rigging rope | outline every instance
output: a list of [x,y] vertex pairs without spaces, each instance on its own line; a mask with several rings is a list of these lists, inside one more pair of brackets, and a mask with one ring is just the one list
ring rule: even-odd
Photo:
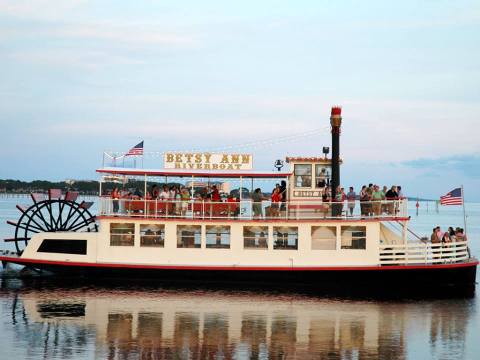
[[[229,145],[219,147],[206,149],[207,148],[201,148],[185,150],[175,150],[169,152],[207,152],[211,153],[220,152],[232,151],[236,150],[249,149],[253,150],[261,148],[265,148],[282,143],[294,142],[321,134],[330,130],[329,126],[311,130],[306,132],[279,137],[264,139],[239,144]],[[119,159],[125,157],[125,152],[111,151],[105,151],[104,154],[112,159]],[[144,157],[159,157],[164,155],[165,151],[149,151],[144,153]]]

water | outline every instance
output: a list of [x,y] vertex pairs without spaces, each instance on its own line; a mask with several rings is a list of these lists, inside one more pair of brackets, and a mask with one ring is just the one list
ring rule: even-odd
[[[476,359],[480,351],[480,305],[478,291],[476,297],[465,299],[411,299],[383,300],[318,296],[293,293],[267,293],[260,291],[220,290],[167,288],[152,284],[85,284],[46,279],[22,279],[4,273],[0,281],[0,359],[231,359],[358,359],[369,358],[392,359]],[[463,215],[461,207],[440,208],[438,215],[431,203],[428,212],[422,202],[418,218],[411,203],[412,229],[420,235],[429,235],[433,226],[463,226]],[[478,257],[480,253],[480,204],[467,204],[468,230],[472,253]],[[18,199],[0,199],[0,237],[12,237],[11,227],[4,223],[6,219],[17,219],[18,213],[14,206]]]

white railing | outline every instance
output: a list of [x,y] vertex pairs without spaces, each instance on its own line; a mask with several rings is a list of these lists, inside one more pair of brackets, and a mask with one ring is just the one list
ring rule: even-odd
[[430,264],[447,263],[463,261],[469,258],[468,245],[466,241],[461,242],[441,243],[425,243],[421,242],[417,243],[397,244],[384,244],[380,245],[379,249],[380,265],[386,265],[409,264]]
[[99,197],[98,216],[122,216],[152,218],[173,218],[206,219],[284,219],[294,220],[315,219],[365,219],[374,218],[383,220],[404,218],[408,217],[407,200],[390,200],[375,202],[362,202],[362,207],[357,201],[351,211],[352,204],[347,202],[338,203],[315,201],[296,201],[273,203],[268,200],[254,203],[250,199],[239,202],[214,202],[206,200],[183,200],[171,201],[136,199],[121,199],[115,200],[109,197]]

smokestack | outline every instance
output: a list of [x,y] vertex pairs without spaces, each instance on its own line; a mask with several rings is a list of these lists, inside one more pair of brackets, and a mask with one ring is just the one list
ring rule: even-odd
[[331,125],[332,143],[332,176],[331,181],[332,197],[335,196],[337,188],[340,184],[340,154],[340,145],[339,141],[341,130],[341,124],[342,120],[341,113],[341,107],[337,106],[333,106],[331,110],[331,114],[330,121]]

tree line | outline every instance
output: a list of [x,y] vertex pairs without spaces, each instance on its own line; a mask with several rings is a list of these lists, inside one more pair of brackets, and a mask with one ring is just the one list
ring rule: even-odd
[[61,189],[65,191],[69,190],[76,191],[84,195],[98,195],[99,186],[99,182],[94,180],[88,181],[81,181],[67,182],[65,181],[55,182],[44,180],[25,181],[9,179],[0,179],[0,193],[20,193],[41,192],[45,192],[49,189]]

